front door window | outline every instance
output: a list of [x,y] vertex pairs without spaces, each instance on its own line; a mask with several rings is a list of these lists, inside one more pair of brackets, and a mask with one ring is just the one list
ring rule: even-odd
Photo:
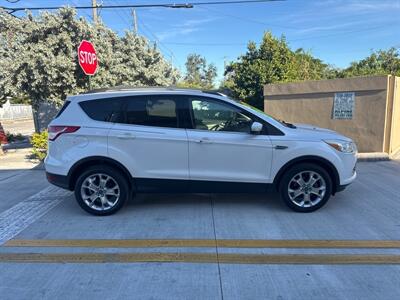
[[237,108],[216,101],[201,99],[192,99],[191,102],[193,114],[193,128],[200,130],[234,132],[250,133],[251,129],[252,119],[245,115]]

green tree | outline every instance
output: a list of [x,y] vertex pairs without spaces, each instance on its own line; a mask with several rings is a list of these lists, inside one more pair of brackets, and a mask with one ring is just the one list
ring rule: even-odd
[[341,77],[369,76],[370,75],[386,75],[390,74],[393,75],[400,76],[400,55],[399,51],[395,48],[391,48],[388,50],[381,50],[371,53],[371,55],[357,62],[352,62],[348,68],[344,69],[341,73]]
[[247,52],[236,61],[228,65],[225,71],[226,78],[223,85],[233,91],[235,97],[242,99],[258,108],[263,109],[263,88],[265,84],[280,82],[287,82],[304,80],[328,78],[335,76],[331,67],[325,64],[320,60],[315,58],[310,54],[301,49],[294,51],[290,49],[284,37],[278,38],[274,37],[270,32],[266,32],[259,47],[253,41],[248,44]]
[[94,43],[97,53],[99,65],[98,71],[91,79],[92,88],[122,85],[168,85],[175,84],[179,74],[163,57],[159,51],[155,48],[143,37],[134,35],[130,31],[121,37],[102,24],[92,25],[83,18],[76,18],[76,10],[69,8],[63,8],[54,13],[45,12],[36,17],[30,14],[26,18],[17,19],[0,10],[0,101],[4,102],[6,97],[28,97],[35,111],[42,100],[46,99],[60,105],[68,95],[85,91],[89,88],[88,76],[84,75],[78,64],[77,55],[77,47],[82,39],[87,39]]
[[30,102],[29,98],[25,97],[13,97],[15,98],[11,98],[10,101],[11,104],[24,104],[29,105],[30,103]]
[[217,69],[213,63],[208,64],[205,58],[197,54],[188,54],[187,60],[185,64],[186,68],[186,73],[184,79],[184,81],[179,83],[179,86],[185,87],[198,88],[209,89],[213,88],[215,80],[217,76]]
[[294,52],[295,58],[294,56],[294,61],[296,73],[295,76],[296,80],[310,80],[331,79],[339,77],[340,70],[334,68],[334,67],[324,63],[323,61],[319,59],[314,57],[311,53],[300,48]]

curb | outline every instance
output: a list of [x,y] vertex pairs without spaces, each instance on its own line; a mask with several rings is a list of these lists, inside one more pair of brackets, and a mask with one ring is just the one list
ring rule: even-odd
[[33,168],[31,169],[34,170],[45,170],[44,164],[45,163],[41,162]]
[[389,155],[386,153],[376,152],[372,152],[374,153],[359,153],[357,154],[357,158],[358,162],[368,162],[385,161],[389,161],[390,159]]
[[23,149],[32,147],[32,146],[29,140],[22,140],[24,141],[19,141],[6,144],[3,145],[3,150],[8,150]]

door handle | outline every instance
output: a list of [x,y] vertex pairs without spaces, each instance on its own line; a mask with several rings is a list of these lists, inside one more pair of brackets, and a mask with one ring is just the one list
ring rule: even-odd
[[284,150],[288,148],[288,146],[280,145],[276,145],[274,148],[274,149],[279,150]]
[[202,138],[198,140],[195,140],[196,143],[207,144],[209,144],[213,142],[208,138]]
[[119,139],[133,139],[136,137],[130,133],[124,133],[122,134],[118,134],[117,137]]

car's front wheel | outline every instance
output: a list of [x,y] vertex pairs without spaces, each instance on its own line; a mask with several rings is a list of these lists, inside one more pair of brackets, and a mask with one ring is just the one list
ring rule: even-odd
[[285,173],[282,178],[279,189],[281,196],[286,205],[292,209],[299,212],[312,212],[322,207],[330,198],[332,191],[332,181],[329,175],[325,169],[315,164],[308,163],[304,163],[293,166]]
[[89,168],[79,176],[75,186],[75,196],[78,203],[84,210],[94,215],[109,215],[114,213],[120,209],[127,200],[129,193],[129,188],[126,180],[118,170],[108,166],[94,166]]

